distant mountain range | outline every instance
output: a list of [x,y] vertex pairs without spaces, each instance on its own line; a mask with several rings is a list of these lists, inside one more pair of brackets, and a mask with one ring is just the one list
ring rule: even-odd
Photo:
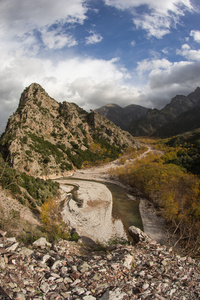
[[160,110],[156,109],[147,109],[143,107],[136,105],[130,105],[124,108],[119,107],[115,104],[107,105],[96,110],[97,111],[125,130],[129,131],[133,136],[153,136],[166,137],[192,130],[200,127],[200,89],[198,86],[195,91],[189,94],[188,96],[178,95],[173,98],[170,103]]
[[94,163],[101,160],[110,160],[114,159],[128,147],[136,147],[137,142],[130,133],[122,130],[106,118],[94,111],[88,113],[74,103],[65,102],[59,103],[48,95],[44,89],[39,84],[33,83],[22,93],[18,107],[15,113],[9,118],[5,132],[2,135],[0,141],[0,150],[5,160],[9,162],[12,167],[33,176],[42,177],[50,177],[63,176],[66,172],[75,168],[79,168],[86,163]]
[[124,108],[116,104],[108,104],[104,106],[95,110],[113,122],[124,130],[127,130],[131,123],[136,120],[143,118],[146,114],[148,110],[148,109],[139,105],[134,105],[136,104],[129,105]]

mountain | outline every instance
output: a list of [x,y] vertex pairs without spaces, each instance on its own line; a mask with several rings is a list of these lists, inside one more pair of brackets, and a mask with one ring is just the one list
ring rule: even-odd
[[13,168],[33,176],[42,177],[50,177],[63,176],[68,171],[75,168],[80,168],[86,162],[94,162],[99,160],[114,159],[127,147],[136,147],[138,142],[128,133],[123,131],[110,121],[95,111],[89,113],[80,108],[76,104],[67,102],[59,103],[48,95],[44,89],[39,84],[33,83],[22,93],[18,107],[15,113],[9,118],[5,132],[2,135],[0,141],[0,150],[3,156]]
[[188,131],[192,131],[198,128],[200,128],[200,106],[198,106],[188,111],[181,114],[173,120],[173,121],[162,126],[155,132],[154,136],[162,137],[164,138],[173,136],[178,135],[184,133]]
[[108,104],[98,109],[95,110],[110,120],[118,126],[124,130],[128,130],[127,129],[132,122],[141,118],[145,116],[148,109],[139,105],[129,105],[123,108],[120,106],[116,104]]
[[[140,119],[135,121],[129,126],[128,131],[134,136],[158,136],[162,137],[162,135],[167,136],[171,134],[166,132],[168,127],[170,131],[171,130],[173,122],[175,122],[174,125],[178,122],[181,127],[181,122],[184,123],[184,118],[188,114],[184,115],[184,113],[188,112],[190,116],[190,119],[194,118],[190,123],[195,123],[195,118],[196,118],[195,113],[195,108],[198,108],[200,105],[200,88],[198,87],[195,91],[189,94],[188,96],[178,95],[173,98],[170,103],[166,105],[163,109],[160,110],[156,109],[152,109],[148,110],[146,116]],[[198,128],[198,124],[189,125],[189,127],[187,127],[185,122],[184,127],[184,131],[190,130],[191,126],[195,127],[196,125]],[[177,129],[175,133],[179,133]],[[179,119],[175,119],[181,116],[182,115]],[[179,120],[182,119],[182,121]]]

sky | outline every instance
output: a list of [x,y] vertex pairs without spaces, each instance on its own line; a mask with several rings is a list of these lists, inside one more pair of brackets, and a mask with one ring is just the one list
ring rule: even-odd
[[0,132],[3,131],[9,117],[18,107],[20,96],[24,89],[34,82],[39,83],[51,97],[60,102],[66,101],[75,103],[86,110],[98,108],[109,103],[115,103],[123,107],[132,104],[138,104],[150,108],[156,108],[160,109],[170,102],[171,98],[178,94],[186,95],[195,90],[200,84],[200,0],[58,0],[0,0]]

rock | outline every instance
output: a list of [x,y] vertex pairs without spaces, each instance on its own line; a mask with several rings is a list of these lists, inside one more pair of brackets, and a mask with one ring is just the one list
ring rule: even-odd
[[83,297],[83,300],[96,300],[96,298],[92,296],[87,296]]
[[15,237],[9,237],[11,238],[7,238],[8,243],[9,242],[16,243],[17,242]]
[[87,262],[85,262],[78,268],[81,273],[83,273],[87,271],[88,271],[88,270],[90,267]]
[[131,265],[133,261],[133,258],[135,258],[131,255],[126,255],[125,258],[124,266],[128,268],[129,269],[131,269]]
[[10,251],[14,251],[18,248],[19,244],[17,241],[16,243],[15,243],[11,246],[7,248],[7,251],[12,252]]
[[3,239],[6,235],[8,233],[1,230],[0,231],[0,237],[3,237]]
[[85,293],[85,289],[78,287],[77,286],[74,290],[75,293],[79,295],[81,295]]
[[14,293],[13,295],[13,299],[20,300],[25,300],[26,298],[26,296],[24,294],[20,293]]
[[51,243],[47,242],[46,238],[42,237],[40,238],[33,243],[33,246],[42,248],[51,247]]
[[42,263],[46,263],[50,258],[51,256],[48,254],[47,254],[43,256],[41,260]]
[[151,238],[140,229],[134,226],[130,226],[128,230],[129,233],[135,243],[138,243],[142,241],[145,242],[150,242],[151,240]]
[[24,247],[23,246],[20,252],[19,252],[23,257],[27,256],[31,256],[32,255],[34,251],[28,248]]
[[142,287],[143,290],[147,290],[149,288],[149,284],[148,283],[144,283]]
[[118,288],[116,290],[112,291],[108,291],[99,299],[102,300],[123,300],[123,297],[128,295],[125,294],[125,293]]
[[49,289],[50,291],[49,284],[47,282],[43,282],[40,286],[41,291],[45,293],[48,293]]

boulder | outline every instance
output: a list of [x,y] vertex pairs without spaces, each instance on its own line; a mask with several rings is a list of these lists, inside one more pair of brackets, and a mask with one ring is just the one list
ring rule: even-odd
[[47,242],[46,238],[42,237],[40,238],[33,243],[33,247],[34,246],[42,248],[51,247],[51,243]]
[[133,240],[134,243],[138,243],[142,241],[143,242],[150,242],[151,240],[151,238],[140,229],[134,226],[130,226],[128,230],[129,234]]

